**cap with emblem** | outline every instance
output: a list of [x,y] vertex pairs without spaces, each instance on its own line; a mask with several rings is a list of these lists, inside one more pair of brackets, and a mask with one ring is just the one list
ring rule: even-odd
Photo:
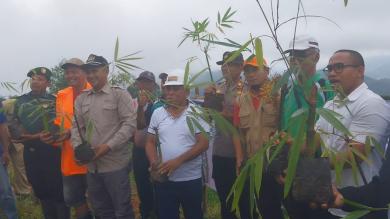
[[317,40],[313,37],[308,35],[299,35],[295,36],[295,39],[291,40],[291,42],[289,44],[289,48],[283,53],[287,53],[293,50],[305,50],[311,48],[315,48],[319,49],[319,44]]
[[50,81],[50,78],[52,74],[52,73],[48,68],[44,67],[37,67],[35,68],[30,70],[27,74],[28,77],[32,77],[34,75],[44,75],[48,81],[49,79]]
[[[223,57],[221,61],[216,62],[217,65],[223,65],[226,61],[235,51],[226,51],[225,53],[224,51]],[[234,59],[230,62],[228,63],[242,64],[244,63],[244,59],[242,54],[240,52],[239,55]]]
[[84,65],[84,62],[78,58],[73,58],[66,60],[61,66],[61,68],[65,69],[70,66],[81,67]]
[[141,80],[148,80],[154,82],[155,82],[155,77],[153,73],[149,71],[145,71],[141,73],[140,74],[136,80],[138,81]]
[[184,85],[184,76],[180,74],[168,74],[167,79],[164,85],[165,86],[175,86]]
[[98,67],[107,66],[108,64],[107,60],[102,56],[98,56],[93,54],[90,54],[86,62],[82,67],[85,68],[94,68]]

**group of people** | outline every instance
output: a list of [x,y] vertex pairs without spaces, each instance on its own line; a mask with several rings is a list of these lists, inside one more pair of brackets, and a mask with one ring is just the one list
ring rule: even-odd
[[[380,171],[382,160],[375,146],[365,147],[367,136],[373,137],[385,149],[389,135],[390,111],[386,103],[381,97],[369,90],[364,81],[364,60],[360,53],[352,50],[339,50],[332,55],[324,71],[327,78],[317,69],[320,54],[319,43],[312,37],[304,35],[294,37],[285,53],[292,69],[299,69],[285,92],[274,92],[273,88],[279,79],[270,76],[267,62],[260,63],[254,54],[245,59],[240,53],[232,60],[233,52],[224,52],[222,60],[215,63],[221,66],[224,81],[205,88],[205,95],[223,94],[223,102],[220,114],[237,129],[238,135],[228,134],[196,112],[196,104],[188,98],[190,93],[183,74],[160,74],[161,93],[153,72],[144,71],[137,78],[134,84],[126,90],[108,84],[109,64],[104,57],[91,54],[85,62],[77,58],[68,59],[62,66],[69,87],[59,91],[56,96],[49,94],[46,90],[50,84],[51,71],[43,66],[29,70],[31,92],[18,97],[14,102],[12,114],[7,123],[3,110],[0,114],[1,159],[0,170],[0,208],[10,219],[18,218],[15,201],[6,170],[11,144],[24,144],[24,164],[28,181],[40,203],[45,219],[70,219],[70,207],[74,210],[77,219],[100,218],[134,218],[129,179],[129,172],[132,165],[140,204],[140,218],[180,219],[180,209],[186,219],[203,219],[204,171],[204,154],[210,145],[212,149],[212,173],[221,207],[221,218],[227,219],[259,217],[256,212],[251,212],[249,205],[250,190],[245,188],[241,196],[239,217],[232,210],[232,201],[228,196],[237,177],[245,162],[256,154],[270,139],[273,134],[281,131],[295,137],[299,129],[292,119],[298,110],[310,108],[310,101],[305,90],[308,80],[315,93],[315,105],[331,110],[340,115],[340,121],[352,134],[353,138],[347,139],[324,118],[318,118],[315,128],[325,146],[336,153],[348,156],[355,150],[366,156],[366,160],[359,160],[362,176],[356,186],[351,168],[346,165],[342,171],[341,184],[333,187],[333,199],[326,203],[309,203],[295,200],[293,195],[283,198],[284,174],[275,175],[265,170],[262,177],[262,187],[256,201],[259,212],[265,219],[283,219],[282,206],[286,209],[291,219],[306,219],[338,218],[344,216],[349,209],[343,202],[344,197],[375,207],[385,207],[390,198],[386,188],[388,165],[387,160]],[[376,211],[368,215],[373,218],[387,218],[387,211]],[[20,128],[11,128],[10,121],[19,123]],[[341,88],[342,92],[332,92],[332,87]],[[369,183],[360,188],[363,184],[363,179]]]

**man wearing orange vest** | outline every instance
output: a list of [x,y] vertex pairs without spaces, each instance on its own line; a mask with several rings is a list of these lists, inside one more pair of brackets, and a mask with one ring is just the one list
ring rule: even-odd
[[56,137],[49,132],[45,132],[40,136],[42,141],[49,143],[58,143],[62,148],[61,166],[63,177],[63,189],[65,202],[70,207],[74,207],[77,219],[88,219],[93,218],[87,204],[85,195],[87,187],[86,178],[87,169],[86,166],[80,165],[76,162],[73,149],[70,138],[70,131],[72,124],[74,106],[74,102],[76,98],[83,90],[91,88],[91,85],[87,82],[85,73],[81,66],[84,64],[83,61],[77,58],[68,59],[61,67],[65,70],[64,78],[70,86],[58,92],[56,102],[56,118],[54,123],[60,127],[60,135]]

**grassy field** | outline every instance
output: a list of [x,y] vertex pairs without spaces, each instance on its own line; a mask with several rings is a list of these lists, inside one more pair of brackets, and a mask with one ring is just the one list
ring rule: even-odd
[[[20,219],[44,219],[39,205],[39,201],[32,197],[17,197],[17,206],[19,214]],[[207,202],[207,212],[205,216],[206,219],[220,219],[219,212],[220,207],[219,204],[218,197],[215,191],[208,189],[207,194],[208,197]],[[132,203],[134,210],[136,214],[136,218],[140,218],[138,209],[139,201],[137,194],[135,183],[134,179],[131,172],[130,179],[132,190]],[[6,218],[0,211],[0,219]],[[12,180],[12,171],[10,171],[11,178]]]

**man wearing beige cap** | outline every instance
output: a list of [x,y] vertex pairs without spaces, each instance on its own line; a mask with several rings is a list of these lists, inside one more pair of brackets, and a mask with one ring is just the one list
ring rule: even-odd
[[70,139],[70,132],[72,124],[74,101],[79,94],[85,89],[91,88],[86,79],[86,75],[81,66],[85,63],[77,58],[72,58],[68,60],[61,66],[65,72],[64,77],[69,86],[66,88],[58,92],[56,100],[56,115],[55,124],[61,127],[65,131],[56,139],[54,139],[50,132],[43,133],[40,137],[42,141],[50,144],[57,143],[54,145],[61,147],[62,151],[61,156],[61,167],[63,178],[63,186],[64,198],[67,205],[75,208],[76,217],[79,219],[88,219],[92,217],[87,204],[85,195],[87,187],[86,184],[86,174],[87,170],[86,166],[77,163],[74,156],[74,151]]

